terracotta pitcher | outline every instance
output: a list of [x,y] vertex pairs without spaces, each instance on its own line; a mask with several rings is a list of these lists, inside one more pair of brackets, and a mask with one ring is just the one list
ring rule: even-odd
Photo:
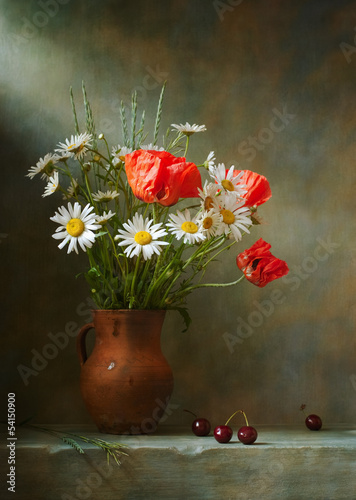
[[[88,412],[101,432],[113,434],[147,434],[155,431],[167,405],[173,389],[173,378],[172,371],[161,351],[160,337],[165,314],[163,310],[93,310],[93,322],[82,327],[77,338],[77,350],[81,366],[80,386],[82,396]],[[86,334],[94,327],[96,338],[93,350],[88,358],[86,350]]]

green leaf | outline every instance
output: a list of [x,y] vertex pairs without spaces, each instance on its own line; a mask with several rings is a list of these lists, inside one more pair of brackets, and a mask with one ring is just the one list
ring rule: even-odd
[[125,107],[123,101],[121,101],[120,110],[120,114],[122,129],[124,141],[124,145],[127,147],[131,146],[130,145],[129,143],[128,130],[127,121]]
[[85,454],[83,448],[73,439],[65,436],[61,437],[61,438],[64,443],[68,444],[77,451],[81,454]]
[[96,134],[95,127],[92,110],[89,102],[88,99],[84,82],[82,82],[82,89],[84,104],[85,111],[86,125],[87,132],[93,136],[93,147],[95,150],[97,146],[96,141]]
[[166,84],[167,82],[165,81],[162,87],[158,105],[156,117],[154,131],[154,140],[153,144],[155,145],[157,143],[158,135],[161,119],[163,104],[163,100]]
[[76,111],[74,100],[72,87],[70,87],[70,97],[72,109],[74,119],[75,127],[75,131],[78,136],[79,134],[79,128]]
[[133,151],[135,148],[136,125],[137,111],[137,92],[135,91],[132,95],[132,100],[131,121],[131,144],[130,146]]
[[90,276],[100,277],[101,276],[99,271],[94,267],[92,267],[88,272],[87,274]]
[[107,180],[107,176],[105,176],[101,174],[96,173],[96,177],[100,178],[101,179],[106,182]]
[[143,139],[144,126],[145,120],[145,111],[143,111],[142,114],[140,126],[140,128],[137,135],[137,144],[139,147],[142,143]]
[[105,235],[109,233],[106,231],[102,231],[100,232],[95,234],[96,239],[97,238]]
[[177,310],[182,317],[184,321],[184,323],[186,327],[183,331],[182,329],[182,333],[185,333],[188,329],[192,321],[187,308],[183,307],[173,307],[169,309]]

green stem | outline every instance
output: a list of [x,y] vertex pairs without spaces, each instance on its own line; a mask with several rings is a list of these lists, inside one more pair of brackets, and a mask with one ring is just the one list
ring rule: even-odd
[[143,272],[141,278],[140,282],[137,288],[137,295],[138,297],[145,283],[146,277],[150,267],[150,260],[148,259],[145,264]]
[[190,137],[188,134],[186,137],[186,144],[184,156],[185,158],[187,155],[188,149]]
[[246,414],[245,413],[243,410],[239,410],[235,412],[227,421],[225,425],[229,425],[228,424],[234,416],[238,413],[244,414],[243,415],[245,419],[246,426],[250,426],[249,425]]
[[38,425],[27,424],[24,424],[24,426],[43,431],[61,439],[64,437],[74,437],[81,440],[86,443],[92,444],[97,447],[101,448],[107,455],[108,460],[111,455],[119,466],[120,463],[118,455],[123,455],[127,456],[129,455],[120,448],[127,448],[127,446],[120,443],[110,443],[104,440],[97,438],[89,438],[85,436],[74,433],[52,429]]
[[[224,247],[203,264],[203,267],[207,267],[208,264],[213,260],[215,260],[218,255],[224,251],[227,250],[233,246],[236,242],[236,240],[235,239],[232,243]],[[214,249],[217,248],[219,248],[224,241],[223,239]]]
[[91,152],[99,156],[104,159],[107,163],[111,164],[110,160],[107,158],[102,154],[98,151],[94,149],[92,149],[88,147],[86,149]]
[[83,166],[82,167],[83,172],[84,170],[85,185],[86,183],[87,193],[89,198],[92,205],[95,206],[95,204],[93,200],[92,195],[90,183],[88,176],[88,172],[85,170]]
[[187,268],[191,263],[192,262],[196,260],[202,256],[204,257],[213,251],[221,246],[224,242],[226,238],[225,235],[222,235],[218,237],[218,243],[214,243],[216,239],[208,239],[201,243],[198,247],[193,253],[187,260],[183,266],[183,270]]
[[141,253],[137,256],[134,273],[131,284],[131,293],[129,305],[129,309],[132,309],[132,307],[134,304],[135,300],[135,296],[134,292],[137,276],[140,262],[141,258]]
[[110,283],[97,265],[93,255],[90,249],[87,249],[87,252],[91,268],[93,268],[94,267],[99,274],[103,281],[111,292],[113,301],[114,303],[116,300],[116,293],[114,289],[112,287]]
[[[154,275],[146,295],[145,301],[143,307],[144,308],[146,307],[151,297],[156,290],[160,291],[163,284],[168,278],[167,275],[168,271],[174,266],[176,262],[180,260],[181,255],[184,249],[183,243],[178,249],[175,255],[175,258],[170,261],[164,269],[160,269],[160,259],[162,255],[161,253],[159,257],[155,269]],[[171,287],[174,283],[179,277],[182,272],[177,270],[175,277],[172,280],[171,284],[160,303],[160,304],[164,304],[164,301],[167,296],[169,291]],[[156,278],[159,273],[158,280]]]
[[192,286],[186,288],[182,288],[182,290],[177,292],[175,295],[176,297],[182,294],[186,295],[186,294],[191,292],[193,290],[198,288],[209,287],[225,287],[237,285],[239,283],[243,280],[245,276],[243,275],[235,281],[227,283],[208,283],[192,285]]
[[156,203],[153,203],[153,206],[152,211],[154,224],[158,224],[157,223],[159,219],[158,214],[158,208]]
[[112,245],[114,254],[118,265],[123,276],[123,278],[125,274],[121,264],[119,256],[115,242],[110,232],[108,230],[108,233],[107,233]]

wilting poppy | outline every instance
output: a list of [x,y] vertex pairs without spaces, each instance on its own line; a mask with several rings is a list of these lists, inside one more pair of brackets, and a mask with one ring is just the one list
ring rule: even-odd
[[244,274],[247,280],[257,286],[262,288],[272,281],[282,277],[290,271],[285,261],[279,259],[272,255],[270,251],[271,245],[260,238],[257,242],[248,249],[238,255],[236,261],[239,268]]
[[198,188],[202,188],[200,172],[194,163],[188,162],[182,157],[176,157],[168,152],[164,151],[148,150],[137,150],[129,154],[125,155],[125,166],[128,182],[135,196],[139,199],[147,203],[157,202],[165,206],[171,206],[178,202],[179,198],[199,197]]

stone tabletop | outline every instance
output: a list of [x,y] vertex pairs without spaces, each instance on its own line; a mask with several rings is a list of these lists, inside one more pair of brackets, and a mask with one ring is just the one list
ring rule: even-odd
[[255,425],[258,431],[258,440],[248,447],[237,440],[236,432],[228,444],[218,444],[212,435],[205,437],[195,437],[189,429],[163,426],[153,435],[119,436],[100,434],[94,426],[52,425],[48,428],[124,444],[128,455],[123,457],[121,465],[117,466],[112,460],[108,466],[104,452],[90,444],[80,443],[86,453],[81,454],[53,435],[30,428],[18,428],[16,435],[16,496],[11,497],[3,483],[9,468],[7,461],[9,453],[7,435],[1,441],[1,498],[33,499],[40,500],[59,499],[64,500],[89,498],[94,500],[177,499],[225,499],[243,500],[254,499],[321,500],[356,499],[356,426],[346,425],[326,425],[319,431],[311,431],[304,427]]

